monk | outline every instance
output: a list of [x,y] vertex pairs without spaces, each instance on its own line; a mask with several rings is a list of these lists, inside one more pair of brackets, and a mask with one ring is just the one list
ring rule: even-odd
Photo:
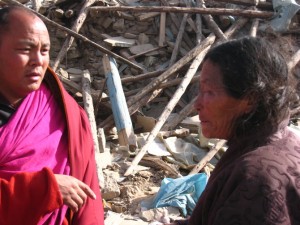
[[24,7],[11,6],[0,9],[0,225],[65,225],[69,224],[84,225],[103,225],[104,216],[102,202],[96,169],[93,141],[90,129],[90,125],[85,112],[67,92],[55,73],[49,66],[50,39],[47,28],[41,19]]

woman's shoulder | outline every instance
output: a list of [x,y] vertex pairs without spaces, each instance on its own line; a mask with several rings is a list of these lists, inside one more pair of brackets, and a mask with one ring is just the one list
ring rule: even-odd
[[282,134],[278,135],[274,138],[268,143],[253,150],[247,153],[242,156],[240,161],[243,161],[247,163],[254,164],[275,165],[279,166],[283,164],[286,166],[294,166],[298,163],[300,167],[300,130],[298,134],[291,128],[287,127]]
[[300,172],[300,145],[299,139],[292,134],[289,133],[286,138],[279,141],[272,142],[268,145],[262,146],[242,156],[235,164],[235,170],[243,179],[255,181],[258,185],[270,185],[275,188],[278,185],[288,185],[297,186],[297,180],[299,176]]

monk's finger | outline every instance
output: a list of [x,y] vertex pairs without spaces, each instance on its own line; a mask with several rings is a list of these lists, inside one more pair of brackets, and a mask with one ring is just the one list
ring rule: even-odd
[[86,202],[87,196],[82,190],[78,190],[76,194],[76,195],[73,196],[72,199],[77,205],[78,209],[80,209],[84,204]]
[[80,187],[87,196],[93,199],[96,199],[96,195],[90,187],[84,183],[81,183]]
[[65,200],[64,204],[68,206],[73,212],[77,212],[79,210],[79,206],[78,205],[74,200],[74,198],[69,198]]

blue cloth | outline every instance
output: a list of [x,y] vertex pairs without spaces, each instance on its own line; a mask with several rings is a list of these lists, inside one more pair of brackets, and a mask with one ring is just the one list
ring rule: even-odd
[[184,217],[185,216],[190,215],[195,207],[196,204],[207,183],[208,178],[205,173],[197,173],[199,174],[190,175],[176,179],[168,178],[163,179],[161,186],[153,201],[146,206],[146,204],[142,202],[142,207],[145,207],[149,209],[157,208],[162,207],[171,206],[179,208]]

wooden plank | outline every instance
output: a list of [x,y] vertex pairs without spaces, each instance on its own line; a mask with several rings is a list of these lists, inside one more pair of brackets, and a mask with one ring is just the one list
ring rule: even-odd
[[190,172],[189,175],[195,174],[197,173],[211,160],[221,148],[225,145],[226,141],[227,140],[221,140],[217,142],[214,148],[211,149],[200,161]]
[[159,39],[159,44],[158,44],[160,47],[164,46],[165,40],[165,33],[166,17],[166,13],[161,13],[160,20],[160,24]]
[[[180,111],[176,117],[171,120],[170,120],[163,126],[162,130],[171,130],[175,129],[176,126],[180,123],[193,112],[195,111],[194,106],[195,102],[197,98],[198,97],[194,97],[189,104],[188,104]],[[199,80],[199,77],[198,78]]]
[[[203,15],[203,17],[205,20],[210,30],[219,38],[223,41],[226,41],[227,39],[223,32],[222,31],[216,23],[211,15]],[[199,7],[206,9],[206,7],[204,1],[205,0],[197,0]]]
[[112,6],[108,7],[104,6],[94,6],[89,9],[92,11],[112,11],[116,12],[117,11],[140,12],[166,12],[171,13],[169,12],[178,13],[197,13],[201,14],[222,15],[229,15],[241,17],[254,18],[270,19],[271,18],[275,15],[274,12],[266,11],[258,11],[246,9],[239,9],[217,8],[201,8],[181,7],[159,6],[150,6],[152,7],[142,6],[137,7],[129,6]]
[[105,75],[107,78],[107,86],[112,107],[113,114],[117,130],[118,131],[119,143],[122,146],[128,146],[131,151],[135,151],[137,147],[136,137],[134,133],[130,116],[125,97],[123,90],[122,85],[117,66],[115,60],[107,55],[103,55],[103,64]]
[[[99,145],[97,133],[97,129],[95,119],[94,113],[93,100],[91,96],[91,90],[90,85],[91,87],[91,81],[90,74],[88,70],[84,70],[83,72],[82,81],[82,89],[84,105],[84,108],[87,114],[90,123],[92,135],[93,140],[94,144],[95,153],[99,153]],[[105,182],[103,173],[102,168],[102,166],[98,164],[97,160],[96,162],[97,170],[97,175],[101,185],[101,187],[104,187],[104,182]]]
[[137,20],[139,21],[143,21],[148,19],[151,18],[161,15],[160,14],[159,12],[151,12],[149,13],[144,13],[140,15],[137,16]]
[[123,36],[120,36],[116,37],[112,37],[105,39],[104,38],[104,42],[105,42],[111,45],[111,46],[126,47],[131,47],[135,45],[135,40],[122,37]]
[[[194,46],[194,44],[192,40],[187,33],[183,33],[183,38],[184,42],[182,44],[183,48],[185,46],[189,47],[185,49],[189,50],[192,49]],[[180,23],[181,20],[179,19],[179,15],[177,15],[174,13],[169,13],[170,16],[172,21],[176,28],[176,30],[177,30],[175,34],[177,34],[177,36],[180,28],[181,21]],[[165,6],[169,6],[169,2],[166,0],[161,0],[161,1]]]
[[93,100],[91,96],[91,90],[90,85],[91,87],[91,81],[90,74],[88,70],[84,70],[83,72],[82,79],[82,90],[84,105],[85,110],[88,116],[90,122],[92,134],[94,142],[95,151],[98,152],[99,152],[99,147],[97,135],[97,131],[96,126],[94,113]]
[[177,36],[175,45],[173,50],[172,53],[169,65],[169,67],[173,65],[176,61],[178,52],[178,50],[180,47],[182,39],[185,29],[187,19],[188,15],[189,14],[184,14],[183,18],[181,22],[180,28]]

